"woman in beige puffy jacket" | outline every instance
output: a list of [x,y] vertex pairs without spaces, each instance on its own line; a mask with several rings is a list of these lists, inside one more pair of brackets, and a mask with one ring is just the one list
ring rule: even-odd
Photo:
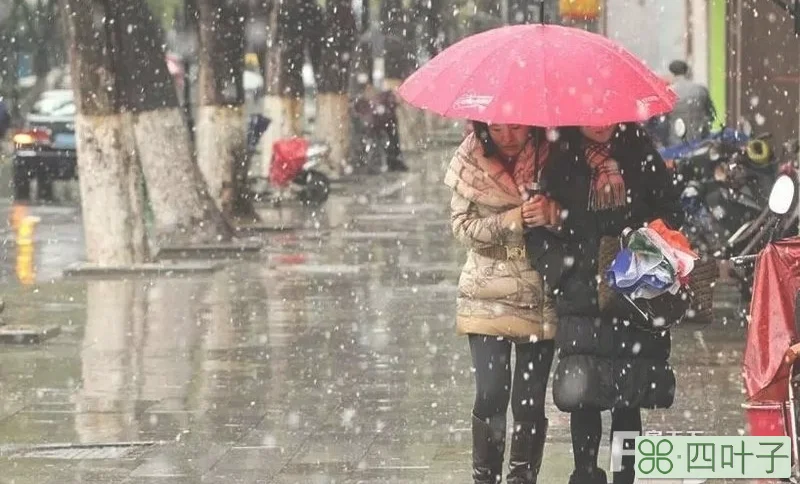
[[[544,409],[545,394],[554,352],[555,314],[553,303],[546,295],[540,274],[532,270],[526,256],[523,233],[526,227],[554,227],[560,224],[560,207],[539,196],[527,200],[526,189],[547,159],[547,138],[535,128],[518,125],[490,125],[473,121],[473,131],[464,140],[450,163],[444,183],[452,189],[451,211],[453,233],[469,250],[460,278],[457,305],[457,331],[468,336],[476,379],[476,396],[472,414],[473,455],[473,478],[475,483],[497,483],[502,479],[506,432],[506,413],[510,400],[514,419],[507,482],[511,484],[535,483],[542,460],[547,424]],[[511,365],[511,345],[516,346],[516,362],[512,378]],[[537,153],[535,140],[541,140]]]

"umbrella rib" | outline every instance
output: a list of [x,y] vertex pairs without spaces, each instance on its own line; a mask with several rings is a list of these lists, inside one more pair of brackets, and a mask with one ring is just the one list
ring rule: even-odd
[[548,121],[555,119],[554,113],[549,112],[553,108],[548,101],[550,92],[547,80],[548,76],[546,74],[546,65],[548,57],[545,52],[548,45],[547,41],[543,41],[542,47],[540,51],[541,59],[541,67],[539,71],[542,80],[541,84],[543,85],[545,96],[544,95],[545,103],[544,110]]

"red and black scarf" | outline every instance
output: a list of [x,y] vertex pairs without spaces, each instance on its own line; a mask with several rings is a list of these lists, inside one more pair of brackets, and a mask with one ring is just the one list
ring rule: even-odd
[[587,140],[585,150],[585,156],[592,173],[592,178],[589,196],[589,210],[594,211],[612,209],[622,207],[627,204],[627,197],[625,183],[616,160],[611,157],[611,148],[610,143],[599,143]]

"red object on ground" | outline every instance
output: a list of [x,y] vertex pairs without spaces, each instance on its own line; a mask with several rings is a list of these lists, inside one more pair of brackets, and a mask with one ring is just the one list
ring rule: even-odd
[[289,264],[293,265],[298,264],[302,264],[308,262],[308,257],[304,254],[301,253],[297,254],[276,254],[274,257],[274,262],[281,264]]
[[779,403],[757,403],[746,406],[746,413],[748,425],[748,434],[754,436],[782,436],[789,435],[782,405]]
[[270,183],[278,187],[285,186],[295,178],[301,170],[306,161],[309,144],[308,140],[298,137],[276,140],[273,145],[273,155],[269,174]]
[[603,36],[578,29],[554,25],[529,24],[501,27],[468,37],[441,52],[409,77],[398,89],[399,95],[410,104],[449,117],[487,122],[551,127],[571,125],[605,126],[623,122],[643,121],[672,110],[678,97],[661,78],[627,50]]
[[784,402],[788,400],[788,379],[791,369],[791,362],[786,359],[787,350],[799,340],[795,324],[795,298],[800,285],[800,236],[769,244],[760,254],[755,271],[753,294],[750,311],[751,319],[748,329],[744,357],[743,368],[746,392],[749,402]]

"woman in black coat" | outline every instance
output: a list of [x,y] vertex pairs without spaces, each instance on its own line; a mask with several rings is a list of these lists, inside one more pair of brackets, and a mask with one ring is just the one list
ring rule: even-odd
[[[606,474],[596,465],[602,431],[600,411],[611,410],[613,431],[642,431],[640,408],[669,408],[674,401],[675,375],[669,364],[670,344],[669,330],[655,335],[621,319],[622,313],[610,306],[601,311],[598,302],[598,261],[601,236],[619,237],[626,227],[635,229],[660,217],[670,228],[679,228],[683,217],[678,194],[662,160],[643,128],[633,123],[602,128],[561,128],[541,177],[544,196],[561,204],[563,221],[558,231],[531,229],[527,241],[528,253],[534,268],[543,274],[549,289],[555,293],[559,323],[555,342],[559,359],[553,381],[554,402],[561,411],[570,412],[575,468],[569,482],[573,484],[606,483]],[[634,483],[633,456],[622,459],[623,471],[614,473],[614,484]]]

